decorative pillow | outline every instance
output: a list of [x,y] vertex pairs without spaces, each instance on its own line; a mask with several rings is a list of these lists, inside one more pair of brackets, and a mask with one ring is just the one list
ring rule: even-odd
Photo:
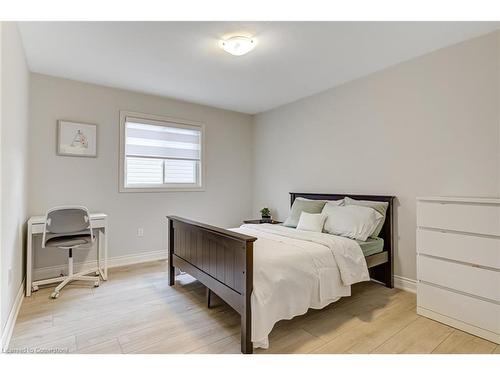
[[344,201],[346,206],[352,206],[350,205],[369,207],[375,210],[383,216],[383,218],[370,236],[373,237],[378,237],[385,221],[386,213],[388,206],[388,202],[369,201],[365,200],[357,200],[347,197],[345,197]]
[[364,241],[372,234],[379,223],[383,220],[383,216],[375,210],[369,207],[357,206],[338,206],[326,204],[322,212],[327,216],[324,226],[324,231],[331,234],[338,235]]
[[317,214],[313,214],[302,212],[300,216],[298,224],[296,228],[298,230],[310,231],[315,232],[322,232],[324,224],[326,217],[327,216],[321,213]]
[[300,216],[302,212],[311,213],[317,214],[321,212],[326,202],[322,200],[313,200],[302,198],[296,198],[291,208],[291,211],[289,216],[282,225],[289,227],[297,227]]

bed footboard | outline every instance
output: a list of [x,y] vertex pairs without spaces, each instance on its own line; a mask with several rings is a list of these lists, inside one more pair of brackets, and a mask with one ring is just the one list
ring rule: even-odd
[[256,238],[175,216],[168,216],[168,273],[169,285],[175,285],[175,267],[191,275],[220,297],[241,315],[241,353],[250,354],[254,351],[251,339],[251,305],[250,301],[253,285],[253,243]]

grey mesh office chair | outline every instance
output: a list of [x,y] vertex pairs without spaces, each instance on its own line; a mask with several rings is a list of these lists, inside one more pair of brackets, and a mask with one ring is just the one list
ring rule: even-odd
[[68,265],[68,275],[53,279],[46,280],[45,284],[62,281],[55,289],[51,296],[53,298],[57,298],[61,289],[69,283],[76,280],[93,281],[95,287],[99,287],[99,276],[86,276],[90,273],[98,274],[95,270],[76,273],[73,272],[73,250],[80,248],[90,248],[95,240],[93,233],[89,214],[87,208],[80,206],[62,206],[53,208],[47,211],[42,240],[42,248],[49,247],[56,247],[62,249],[69,250]]

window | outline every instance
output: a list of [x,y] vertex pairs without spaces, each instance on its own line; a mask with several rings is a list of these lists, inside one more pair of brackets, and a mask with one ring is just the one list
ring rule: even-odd
[[203,150],[203,125],[188,121],[171,119],[155,116],[121,111],[120,116],[120,191],[124,192],[135,191],[169,191],[202,190]]

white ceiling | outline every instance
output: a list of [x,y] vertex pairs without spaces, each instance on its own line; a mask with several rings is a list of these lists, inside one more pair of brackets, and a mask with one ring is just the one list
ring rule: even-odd
[[[20,28],[30,69],[34,72],[159,95],[252,114],[261,112],[299,99],[429,52],[491,31],[499,27],[499,23],[487,22],[222,22],[19,22]],[[216,45],[219,38],[237,33],[246,33],[258,38],[258,45],[250,54],[238,57],[227,54]]]

